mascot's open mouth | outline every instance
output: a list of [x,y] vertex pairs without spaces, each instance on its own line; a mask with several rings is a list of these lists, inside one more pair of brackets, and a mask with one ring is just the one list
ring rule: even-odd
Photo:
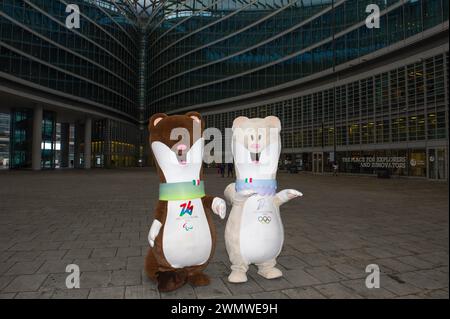
[[250,154],[252,162],[256,164],[259,163],[260,157],[261,152],[256,153],[250,152]]
[[181,144],[177,146],[177,152],[176,150],[177,159],[180,165],[186,165],[187,163],[186,159],[187,157],[187,146],[183,144]]

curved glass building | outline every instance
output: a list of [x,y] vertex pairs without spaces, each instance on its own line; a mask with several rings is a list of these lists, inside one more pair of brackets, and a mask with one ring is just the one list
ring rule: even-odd
[[[90,166],[91,162],[97,166],[136,166],[136,153],[140,141],[138,127],[140,118],[139,114],[138,95],[139,54],[141,30],[136,23],[136,17],[131,8],[108,1],[87,1],[1,0],[0,7],[0,93],[2,109],[8,109],[11,113],[10,168],[52,168],[56,166]],[[43,130],[42,146],[36,145],[33,155],[33,129]],[[79,14],[79,28],[68,28],[67,21],[74,12]],[[33,128],[33,120],[36,116],[48,122],[46,128],[38,123]],[[65,155],[58,161],[55,156],[58,149]],[[56,146],[57,131],[64,139]],[[68,4],[77,4],[77,12],[68,8]],[[68,155],[70,143],[74,144],[70,161]],[[32,157],[37,158],[41,152],[41,159],[33,163]],[[83,160],[88,156],[90,160]]]
[[[340,171],[350,173],[374,173],[446,179],[448,175],[448,24],[449,0],[216,0],[164,1],[148,0],[70,1],[80,7],[81,21],[79,29],[66,29],[67,1],[4,0],[1,5],[0,78],[6,100],[25,90],[34,104],[43,105],[36,96],[46,95],[42,114],[55,123],[72,123],[74,134],[63,134],[67,126],[57,124],[54,129],[69,141],[73,139],[75,164],[102,166],[132,166],[147,163],[146,121],[155,112],[178,113],[196,109],[206,117],[207,126],[225,130],[239,114],[250,117],[279,116],[283,127],[283,145],[282,168],[320,173],[331,170],[331,164],[337,162]],[[21,125],[11,118],[11,146],[11,164],[15,154],[30,154],[31,150],[19,151],[33,146],[14,142],[14,128],[33,127],[33,113],[11,103],[11,108],[30,123]],[[59,113],[70,113],[69,120],[58,120]],[[371,19],[375,4],[380,19]],[[92,122],[86,130],[86,114]]]

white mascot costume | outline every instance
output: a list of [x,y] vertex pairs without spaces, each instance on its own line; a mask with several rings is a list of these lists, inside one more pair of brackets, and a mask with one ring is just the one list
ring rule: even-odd
[[281,127],[280,120],[274,116],[269,116],[263,119],[257,118],[238,117],[234,120],[233,125],[232,149],[235,166],[236,182],[228,185],[225,191],[225,197],[232,207],[225,229],[225,242],[231,265],[231,273],[227,279],[234,284],[248,281],[246,273],[250,264],[255,264],[258,268],[258,274],[267,279],[282,277],[282,272],[275,267],[277,258],[281,251],[284,239],[284,232],[279,209],[281,205],[296,197],[302,196],[301,192],[291,189],[283,190],[276,193],[277,185],[276,176],[281,147],[280,131]]

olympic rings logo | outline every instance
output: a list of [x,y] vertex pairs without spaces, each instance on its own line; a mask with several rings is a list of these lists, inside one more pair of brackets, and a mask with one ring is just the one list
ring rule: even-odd
[[259,216],[258,219],[259,222],[263,224],[269,224],[271,221],[271,217],[269,216]]

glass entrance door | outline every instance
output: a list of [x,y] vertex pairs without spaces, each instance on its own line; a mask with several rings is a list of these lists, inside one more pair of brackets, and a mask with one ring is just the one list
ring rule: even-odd
[[436,170],[435,161],[436,163],[435,156],[435,149],[428,149],[427,152],[428,170],[428,178],[432,179],[436,179]]
[[30,168],[32,164],[32,160],[31,156],[32,150],[32,139],[33,111],[30,109],[13,109],[11,113],[10,126],[10,150],[9,154],[10,158],[9,160],[10,168],[15,169]]
[[448,172],[447,171],[447,161],[446,150],[443,148],[439,148],[437,149],[436,150],[436,160],[437,158],[436,167],[437,173],[436,175],[437,179],[444,180],[446,180]]
[[44,111],[43,115],[42,128],[41,164],[42,169],[55,169],[56,141],[56,113],[51,111]]
[[447,152],[445,148],[431,148],[427,150],[428,175],[428,178],[432,179],[441,180],[446,180],[448,172],[447,171]]
[[323,173],[323,152],[314,152],[313,155],[313,173]]

